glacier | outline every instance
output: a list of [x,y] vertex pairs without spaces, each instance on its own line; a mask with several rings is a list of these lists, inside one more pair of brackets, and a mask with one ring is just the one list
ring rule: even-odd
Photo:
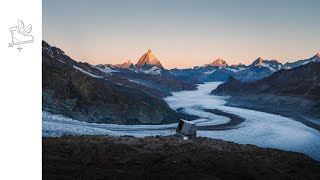
[[[217,115],[204,111],[204,109],[218,109],[225,112],[237,115],[246,119],[244,122],[232,129],[219,131],[209,130],[197,130],[198,136],[224,140],[242,144],[252,144],[260,147],[281,149],[282,150],[298,152],[306,154],[317,160],[320,160],[320,132],[301,123],[290,118],[268,113],[252,110],[234,107],[225,106],[228,97],[210,95],[210,92],[218,86],[221,82],[211,82],[198,85],[198,90],[188,91],[172,92],[173,95],[164,99],[172,109],[181,111],[191,115],[196,115],[201,118],[193,121],[199,126],[203,126],[221,124],[231,120],[226,117]],[[175,134],[176,123],[164,125],[126,125],[89,123],[75,120],[59,115],[54,114],[44,111],[42,121],[42,132],[44,137],[58,137],[64,135],[103,135],[118,136],[129,135],[139,137],[162,135],[170,135]]]

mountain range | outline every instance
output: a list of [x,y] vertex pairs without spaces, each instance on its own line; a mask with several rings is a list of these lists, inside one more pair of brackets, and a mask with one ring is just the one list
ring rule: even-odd
[[282,69],[289,69],[310,63],[311,62],[320,62],[320,55],[319,53],[310,58],[303,60],[299,60],[295,62],[287,63],[283,64],[275,60],[265,60],[260,57],[255,60],[249,65],[240,64],[234,65],[230,65],[223,59],[219,58],[209,63],[202,66],[196,66],[193,68],[179,69],[175,68],[169,70],[164,68],[161,63],[149,49],[148,52],[142,55],[142,56],[135,65],[130,61],[120,64],[112,65],[108,64],[102,65],[96,65],[97,69],[98,68],[106,69],[103,71],[110,74],[119,75],[123,73],[132,74],[146,74],[173,79],[181,80],[187,82],[191,82],[187,80],[192,79],[191,83],[197,83],[217,81],[225,81],[231,76],[243,82],[248,82],[258,80],[268,76]]
[[42,92],[43,110],[49,112],[57,114],[61,114],[68,117],[82,121],[100,123],[135,124],[160,124],[176,122],[181,118],[180,114],[173,110],[161,99],[144,92],[145,89],[140,90],[139,87],[128,87],[114,82],[106,77],[105,73],[88,64],[75,61],[68,56],[60,48],[51,47],[47,42],[42,42]]
[[286,70],[283,69],[263,79],[252,82],[242,82],[233,77],[228,78],[226,82],[217,87],[213,92],[227,94],[236,94],[234,95],[242,94],[240,95],[249,94],[261,94],[270,93],[279,95],[290,96],[301,96],[310,99],[316,100],[320,99],[320,76],[319,72],[320,68],[320,62],[313,62],[308,64],[294,68]]
[[[313,108],[317,105],[318,91],[319,78],[315,73],[319,72],[320,54],[304,60],[283,64],[275,60],[265,60],[259,57],[249,65],[230,65],[224,60],[220,58],[202,66],[184,69],[165,69],[150,49],[134,64],[129,60],[121,64],[104,64],[92,65],[86,62],[77,62],[64,53],[61,49],[54,47],[43,41],[42,45],[43,77],[43,110],[54,113],[61,114],[71,118],[89,122],[127,124],[161,124],[178,121],[181,115],[170,108],[163,98],[171,95],[172,92],[197,89],[197,84],[214,81],[227,81],[211,93],[238,96],[246,93],[248,99],[251,94],[265,94],[279,96],[295,96],[287,103],[296,104],[303,101],[298,100],[294,102],[290,101],[295,98],[301,98],[309,100],[304,105],[309,108],[300,108],[314,114],[317,109]],[[276,99],[276,98],[267,98],[267,100]],[[253,101],[257,98],[252,96]]]
[[[210,93],[217,95],[232,96],[229,100],[229,105],[236,106],[246,107],[246,108],[275,113],[282,113],[289,117],[295,114],[295,117],[301,116],[300,120],[305,116],[320,118],[320,62],[316,61],[312,62],[313,57],[309,60],[305,60],[304,62],[310,62],[303,65],[288,69],[282,69],[265,78],[251,82],[243,82],[233,77],[229,77],[227,81],[220,85]],[[320,129],[319,125],[315,126]]]

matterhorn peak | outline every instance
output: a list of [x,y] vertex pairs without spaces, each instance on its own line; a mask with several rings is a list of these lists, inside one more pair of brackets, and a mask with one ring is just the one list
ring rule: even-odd
[[222,60],[224,59],[219,58],[217,59],[212,62],[208,64],[205,64],[205,66],[220,66],[218,67],[224,66],[228,66],[226,62],[227,61]]
[[320,53],[317,53],[315,56],[315,57],[319,57],[320,59]]
[[160,62],[155,56],[149,48],[147,52],[148,53],[143,54],[141,58],[138,61],[136,65],[138,67],[142,67],[146,65],[159,67],[159,68],[163,68],[163,67]]

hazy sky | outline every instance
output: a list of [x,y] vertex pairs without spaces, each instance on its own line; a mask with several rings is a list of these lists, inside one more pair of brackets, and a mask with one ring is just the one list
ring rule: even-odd
[[249,64],[259,56],[265,59],[276,59],[282,62],[293,61],[310,57],[320,51],[320,0],[314,0],[188,0],[43,0],[43,39],[52,45],[59,47],[77,61],[87,61],[93,64],[110,64],[121,63],[129,59],[136,63],[142,54],[150,48],[166,69],[176,67],[183,68],[206,64],[218,58],[225,59],[228,64],[240,63]]

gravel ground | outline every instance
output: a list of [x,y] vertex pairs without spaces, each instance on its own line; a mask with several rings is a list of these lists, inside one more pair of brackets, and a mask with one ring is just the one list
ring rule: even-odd
[[320,163],[303,154],[267,148],[262,148],[252,145],[242,145],[221,140],[204,138],[198,138],[191,140],[184,141],[174,136],[137,138],[127,136],[119,137],[97,136],[65,136],[58,138],[43,138],[43,179],[185,179],[257,179],[261,180],[266,179],[320,179]]

